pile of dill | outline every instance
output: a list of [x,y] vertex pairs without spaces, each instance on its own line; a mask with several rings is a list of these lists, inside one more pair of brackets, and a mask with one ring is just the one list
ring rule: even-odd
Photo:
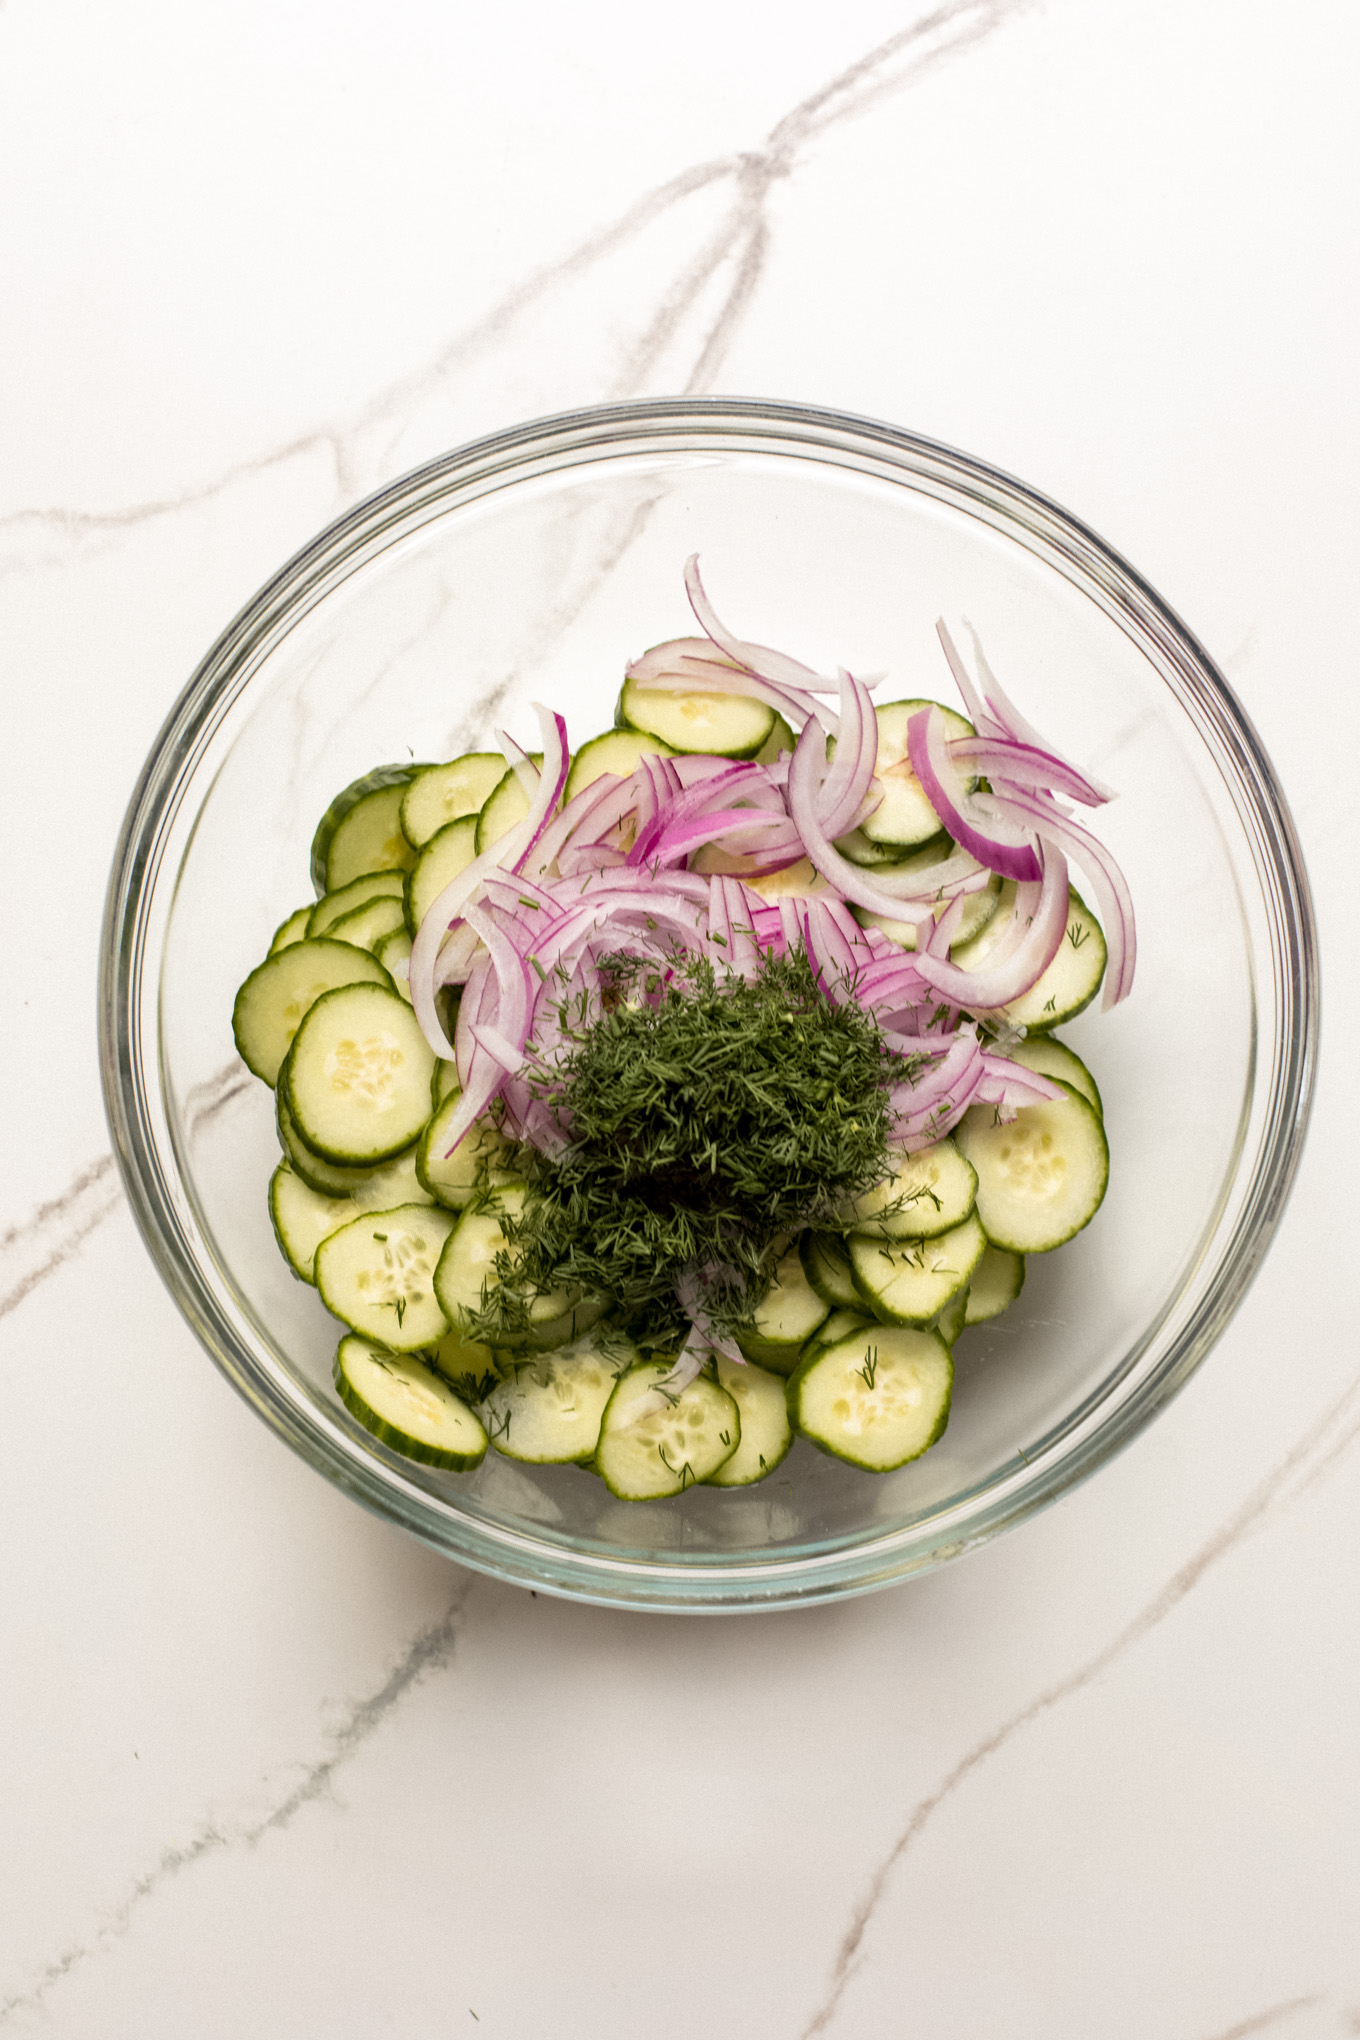
[[687,1271],[699,1273],[702,1307],[724,1332],[747,1324],[788,1236],[879,1181],[887,1171],[888,1090],[909,1072],[853,996],[838,1004],[823,993],[803,952],[767,954],[750,982],[699,959],[674,959],[670,970],[625,954],[605,959],[603,1014],[571,1032],[566,1057],[531,1080],[568,1137],[559,1154],[521,1145],[516,1164],[534,1192],[515,1224],[474,1335],[490,1340],[523,1327],[532,1295],[563,1284],[609,1297],[611,1315],[644,1350],[677,1346],[690,1329],[676,1287]]

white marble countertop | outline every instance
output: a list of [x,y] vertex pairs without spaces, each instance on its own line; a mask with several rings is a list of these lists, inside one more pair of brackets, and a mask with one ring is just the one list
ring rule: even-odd
[[[996,0],[639,9],[239,0],[0,1],[0,602],[7,925],[0,1264],[1,2031],[73,2040],[245,2035],[722,2036],[1062,2040],[1325,2040],[1360,2032],[1360,1347],[1334,1269],[1353,1242],[1357,1117],[1344,1033],[1358,999],[1351,874],[1357,717],[1352,586],[1360,542],[1355,9],[1338,0],[1282,8],[1208,0]],[[692,390],[805,399],[888,418],[986,457],[1073,508],[1142,569],[1220,659],[1284,777],[1316,884],[1331,1030],[1308,1152],[1273,1252],[1218,1348],[1178,1401],[1112,1466],[1044,1516],[953,1568],[865,1600],[762,1620],[647,1619],[556,1602],[457,1571],[336,1494],[263,1430],[200,1352],[146,1259],[108,1155],[94,1052],[94,964],[105,875],[135,773],[175,693],[221,625],[295,546],[370,488],[469,436],[585,401]]]

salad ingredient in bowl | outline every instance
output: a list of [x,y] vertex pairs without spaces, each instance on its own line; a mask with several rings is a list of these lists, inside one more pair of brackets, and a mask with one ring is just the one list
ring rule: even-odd
[[[1031,729],[975,648],[975,679],[942,623],[939,640],[968,716],[921,698],[875,706],[868,686],[844,672],[831,682],[780,652],[733,637],[711,609],[692,558],[685,581],[702,636],[661,644],[627,666],[614,729],[570,751],[563,716],[539,708],[540,751],[469,752],[445,764],[377,767],[331,802],[312,841],[316,906],[289,914],[235,999],[234,1034],[245,1064],[275,1091],[281,1159],[268,1195],[284,1258],[346,1327],[333,1364],[337,1395],[360,1424],[400,1455],[451,1471],[475,1469],[490,1446],[511,1461],[585,1466],[624,1502],[759,1483],[782,1463],[795,1433],[850,1466],[881,1474],[921,1456],[946,1430],[956,1339],[1015,1301],[1028,1255],[1057,1249],[1090,1222],[1105,1195],[1109,1160],[1099,1090],[1082,1060],[1048,1031],[1103,993],[1106,1008],[1129,995],[1136,957],[1132,901],[1118,864],[1071,812],[1112,797]],[[1103,926],[1068,883],[1070,858],[1099,900]]]

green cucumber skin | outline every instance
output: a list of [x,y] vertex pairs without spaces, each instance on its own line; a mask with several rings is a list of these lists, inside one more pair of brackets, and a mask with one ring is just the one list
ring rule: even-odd
[[310,874],[318,898],[326,892],[326,865],[331,839],[341,820],[368,794],[396,784],[406,784],[428,766],[412,762],[382,766],[352,782],[333,799],[323,815],[313,838],[310,854]]
[[401,1457],[444,1470],[463,1472],[475,1470],[486,1456],[486,1440],[478,1451],[462,1453],[431,1447],[388,1424],[375,1413],[351,1385],[344,1374],[338,1350],[333,1366],[333,1382],[340,1400],[366,1431]]
[[372,983],[396,991],[390,976],[367,951],[357,949],[351,944],[332,942],[327,936],[290,944],[270,954],[248,974],[236,993],[232,1016],[233,1041],[248,1070],[272,1088],[277,1084],[280,1072],[291,1050],[291,1039],[275,1068],[267,1067],[254,1051],[250,1037],[253,1033],[249,1018],[251,1003],[264,973],[272,971],[276,976],[296,964],[297,952],[307,948],[309,943],[326,944],[328,957],[340,967],[355,972],[348,980],[342,979],[328,990],[343,989],[347,983]]
[[840,1235],[809,1231],[800,1238],[799,1251],[809,1284],[833,1310],[857,1309],[860,1299]]
[[[1086,1215],[1059,1237],[1040,1245],[1008,1234],[1003,1224],[993,1212],[994,1230],[988,1228],[982,1212],[985,1177],[984,1169],[978,1169],[980,1193],[976,1210],[989,1244],[1026,1257],[1031,1254],[1053,1252],[1066,1245],[1090,1224],[1100,1209],[1108,1188],[1109,1172],[1109,1146],[1103,1120],[1086,1097],[1073,1086],[1055,1077],[1051,1079],[1085,1116],[1095,1137],[1094,1145],[1102,1164],[1098,1197]],[[967,1139],[967,1114],[955,1131],[956,1138]]]
[[[791,1427],[796,1434],[825,1455],[864,1472],[878,1474],[895,1471],[921,1457],[937,1443],[947,1428],[952,1406],[952,1389],[954,1370],[952,1351],[941,1338],[941,1344],[949,1359],[950,1390],[934,1428],[924,1443],[916,1450],[889,1466],[874,1466],[843,1451],[838,1451],[820,1437],[804,1429],[800,1420],[802,1388],[808,1377],[830,1346],[814,1348],[789,1380],[786,1390]],[[926,1327],[902,1327],[902,1329],[926,1330]]]
[[[739,749],[708,754],[723,757],[733,764],[756,759],[776,734],[780,719],[776,710],[770,709],[770,721],[756,740]],[[656,733],[632,722],[626,711],[625,702],[630,683],[625,681],[618,698],[614,714],[614,724],[616,729],[632,729],[643,735],[656,737]],[[696,755],[684,752],[683,747],[671,744],[670,739],[656,739],[668,745],[673,755]],[[656,688],[643,691],[664,696],[665,689]]]

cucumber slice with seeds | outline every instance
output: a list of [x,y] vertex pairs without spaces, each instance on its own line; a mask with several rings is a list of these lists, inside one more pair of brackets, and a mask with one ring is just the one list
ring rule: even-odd
[[753,1314],[751,1330],[742,1332],[737,1341],[747,1358],[784,1375],[791,1373],[807,1340],[828,1317],[830,1307],[809,1281],[796,1246],[781,1257],[766,1293]]
[[616,1334],[605,1341],[591,1334],[549,1353],[514,1360],[484,1401],[483,1417],[492,1446],[506,1457],[533,1464],[579,1463],[594,1457],[605,1409],[621,1373],[639,1357],[630,1342]]
[[433,1292],[433,1272],[455,1222],[451,1215],[434,1206],[422,1204],[363,1214],[324,1239],[315,1253],[315,1280],[325,1307],[354,1330],[392,1350],[408,1352],[435,1345],[451,1328]]
[[948,1421],[954,1368],[949,1347],[936,1331],[874,1325],[815,1352],[795,1373],[788,1386],[790,1416],[797,1430],[818,1448],[869,1472],[886,1472],[919,1457],[940,1437]]
[[713,1379],[702,1373],[677,1396],[665,1394],[661,1409],[648,1408],[652,1392],[672,1370],[672,1361],[665,1359],[639,1362],[622,1373],[605,1408],[593,1466],[616,1498],[640,1502],[675,1495],[707,1479],[738,1450],[741,1426],[737,1402]]
[[1063,1085],[1063,1098],[1021,1108],[1011,1124],[999,1124],[992,1105],[970,1106],[954,1136],[979,1175],[977,1213],[990,1243],[1021,1254],[1052,1251],[1089,1224],[1102,1202],[1108,1181],[1109,1153],[1102,1121],[1090,1104],[1072,1087]]
[[860,1300],[842,1237],[828,1232],[809,1230],[802,1235],[799,1249],[805,1273],[811,1285],[832,1310],[859,1309]]
[[234,1039],[242,1059],[252,1072],[273,1088],[302,1021],[318,999],[337,988],[361,983],[392,990],[391,979],[373,957],[350,944],[309,938],[278,950],[249,974],[236,995],[232,1021]]
[[473,752],[446,763],[429,766],[417,774],[405,790],[398,815],[402,831],[413,848],[419,851],[445,824],[466,816],[476,816],[505,772],[505,759],[499,752]]
[[[520,1183],[498,1188],[488,1208],[464,1211],[450,1237],[435,1274],[435,1292],[452,1328],[465,1327],[472,1315],[480,1311],[498,1282],[497,1257],[514,1254],[504,1228],[521,1214],[529,1191]],[[585,1312],[581,1300],[565,1287],[537,1295],[529,1305],[527,1326],[506,1345],[541,1341],[548,1345],[565,1342],[586,1328],[585,1322],[574,1322],[574,1311]]]
[[776,710],[752,698],[716,692],[686,692],[682,686],[642,686],[634,680],[625,679],[615,715],[617,724],[656,737],[680,754],[705,753],[737,760],[755,757],[771,739],[776,724]]
[[988,1240],[976,1211],[961,1224],[938,1236],[910,1241],[888,1241],[863,1234],[852,1234],[847,1242],[851,1265],[860,1294],[872,1313],[886,1323],[922,1326],[934,1320],[956,1293],[965,1288]]
[[416,1166],[420,1181],[436,1200],[456,1210],[464,1207],[483,1183],[506,1185],[515,1179],[510,1165],[511,1148],[490,1119],[484,1119],[467,1133],[451,1154],[447,1154],[449,1128],[461,1104],[462,1094],[456,1085],[435,1110],[417,1146]]
[[394,897],[400,900],[404,894],[405,873],[389,870],[364,874],[318,900],[310,912],[308,923],[308,935],[315,937],[328,933],[334,923],[374,898]]
[[400,812],[405,788],[423,767],[413,763],[406,766],[383,767],[350,786],[331,805],[318,828],[312,851],[313,878],[319,891],[332,892],[364,873],[380,870],[409,870],[416,854],[401,829]]
[[767,1477],[783,1460],[791,1446],[793,1434],[788,1412],[785,1379],[757,1365],[735,1363],[721,1354],[715,1357],[719,1385],[734,1399],[740,1416],[741,1434],[736,1451],[708,1476],[707,1484],[719,1487],[749,1486]]
[[286,1103],[301,1141],[326,1159],[347,1164],[376,1164],[398,1154],[418,1137],[427,1119],[434,1057],[410,1008],[389,986],[350,985],[324,995],[307,1011],[285,1065]]
[[359,1208],[350,1198],[325,1196],[311,1188],[298,1176],[285,1158],[275,1170],[269,1185],[269,1210],[279,1248],[297,1276],[310,1285],[315,1285],[314,1258],[321,1241],[360,1213]]
[[408,931],[414,938],[425,915],[448,885],[475,860],[478,824],[477,816],[465,816],[446,824],[423,847],[406,881],[405,915]]
[[922,1150],[899,1157],[890,1176],[844,1208],[844,1222],[856,1231],[888,1239],[911,1240],[936,1236],[962,1224],[974,1207],[977,1185],[977,1173],[947,1137]]
[[965,1324],[970,1326],[988,1321],[997,1316],[1016,1300],[1023,1286],[1025,1274],[1024,1257],[1019,1253],[989,1245],[980,1260],[970,1280],[966,1303]]
[[389,1351],[361,1336],[350,1335],[341,1340],[334,1364],[334,1381],[340,1399],[361,1424],[383,1443],[407,1458],[449,1470],[468,1471],[480,1464],[487,1447],[486,1432],[479,1419],[434,1372],[409,1356]]

